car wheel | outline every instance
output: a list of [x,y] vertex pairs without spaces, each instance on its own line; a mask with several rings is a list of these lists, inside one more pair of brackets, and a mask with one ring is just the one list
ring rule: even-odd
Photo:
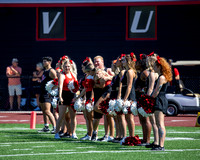
[[167,113],[168,116],[173,116],[177,115],[177,108],[175,104],[168,104]]

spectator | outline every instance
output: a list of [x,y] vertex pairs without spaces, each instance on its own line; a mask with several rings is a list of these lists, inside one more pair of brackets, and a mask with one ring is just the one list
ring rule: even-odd
[[18,109],[19,110],[21,110],[20,106],[21,102],[21,97],[22,93],[20,77],[22,73],[22,68],[18,66],[18,60],[17,58],[13,58],[12,61],[12,65],[7,67],[6,72],[6,74],[8,78],[8,85],[9,95],[10,109],[8,110],[13,110],[13,104],[15,92],[16,92],[17,97]]
[[43,69],[43,64],[40,62],[36,64],[36,71],[33,72],[33,79],[32,77],[33,84],[32,82],[33,86],[33,92],[36,98],[37,102],[37,107],[33,110],[39,110],[39,99],[41,87],[40,88],[41,84],[41,81],[44,70]]

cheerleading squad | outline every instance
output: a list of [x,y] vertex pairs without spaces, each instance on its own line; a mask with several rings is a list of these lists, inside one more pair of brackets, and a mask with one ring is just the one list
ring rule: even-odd
[[[167,89],[168,83],[172,81],[172,74],[171,67],[167,61],[153,52],[148,55],[142,54],[139,55],[139,60],[137,60],[135,55],[133,52],[129,54],[121,54],[117,59],[112,61],[111,68],[105,68],[103,57],[99,56],[94,57],[94,64],[90,57],[86,57],[81,66],[85,77],[78,82],[77,77],[76,63],[67,56],[61,57],[56,66],[56,71],[51,67],[52,59],[51,57],[44,57],[43,60],[44,71],[41,82],[41,86],[40,105],[43,112],[44,122],[44,128],[38,132],[49,132],[48,119],[52,123],[53,127],[51,133],[55,134],[55,139],[68,138],[78,139],[76,132],[76,111],[82,111],[86,120],[87,134],[79,140],[102,141],[120,143],[123,145],[132,145],[144,146],[156,151],[164,151],[164,144],[166,132],[164,121],[164,117],[166,113],[168,102],[165,95]],[[135,129],[134,116],[138,115],[142,128],[143,136],[142,141],[135,133]],[[105,133],[104,137],[98,139],[98,127],[101,118],[104,118],[104,125]],[[153,129],[154,139],[153,143],[150,143],[151,128]],[[51,104],[54,109],[52,114],[51,110]],[[128,129],[129,133],[126,133],[126,126]],[[116,130],[116,136],[114,134]]]

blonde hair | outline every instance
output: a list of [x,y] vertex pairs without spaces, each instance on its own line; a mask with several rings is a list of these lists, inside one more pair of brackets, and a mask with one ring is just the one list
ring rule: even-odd
[[102,60],[103,61],[104,61],[103,57],[99,55],[98,55],[94,57],[94,60],[98,59],[98,58]]
[[[66,59],[66,61],[64,62],[63,67],[64,65],[69,64],[71,65],[71,70],[70,70],[76,77],[77,78],[77,68],[75,62],[73,60]],[[70,61],[72,61],[70,62]],[[72,63],[71,63],[72,62]]]
[[43,67],[43,64],[40,62],[36,64],[36,67],[39,67],[42,71]]
[[134,61],[133,59],[132,61],[132,57],[128,54],[125,56],[128,66],[128,68],[133,70],[137,78],[137,72],[135,66],[136,62],[134,60],[136,60],[136,56],[134,54],[133,57]]
[[118,60],[113,60],[112,63],[111,68],[115,75],[118,75],[120,72],[120,68],[116,66],[116,61]]
[[157,61],[157,57],[158,55],[154,53],[152,56],[147,56],[146,63],[147,70],[148,68],[151,72],[153,69],[153,67],[156,61]]
[[162,73],[165,77],[168,82],[172,81],[172,72],[170,64],[167,62],[165,58],[161,57],[159,59],[159,63],[157,59],[156,64],[156,65],[161,67],[161,71]]

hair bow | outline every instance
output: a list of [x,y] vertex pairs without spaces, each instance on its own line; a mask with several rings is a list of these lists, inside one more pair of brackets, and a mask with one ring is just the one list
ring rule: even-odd
[[85,57],[87,58],[83,61],[84,64],[87,60],[89,63],[90,61],[89,57]]
[[157,60],[158,64],[162,64],[160,62],[160,58],[161,57],[157,56]]
[[130,54],[132,61],[136,62],[136,59],[132,56],[134,56],[134,53],[132,51]]
[[148,56],[153,56],[154,55],[154,51],[152,52],[147,56],[150,57]]
[[72,65],[73,63],[73,61],[71,60],[69,60]]
[[123,57],[127,56],[125,54],[121,54],[120,57],[121,60],[122,58]]

